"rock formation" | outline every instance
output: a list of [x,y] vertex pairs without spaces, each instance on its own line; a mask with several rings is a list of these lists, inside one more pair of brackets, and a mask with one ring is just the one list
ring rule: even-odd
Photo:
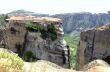
[[[61,68],[63,67],[56,65],[58,64],[51,63],[53,62],[43,60],[39,60],[35,62],[24,62],[20,57],[19,58],[17,54],[12,52],[13,51],[7,50],[9,49],[0,48],[0,57],[1,55],[0,62],[0,72],[110,72],[110,65],[104,61],[102,60],[95,60],[91,62],[84,66],[82,70],[80,71],[76,71],[76,70]],[[21,64],[18,66],[16,66],[21,68],[15,68],[16,65],[18,65],[19,62],[20,63],[22,63],[22,66]],[[14,64],[14,63],[18,63],[17,64]],[[14,67],[12,66],[15,65]],[[7,55],[8,53],[8,57]],[[10,64],[11,62],[12,64]],[[16,61],[17,59],[17,62]]]
[[99,59],[95,60],[94,60],[83,67],[83,71],[87,71],[87,70],[92,68],[96,66],[109,67],[110,67],[110,65],[104,61],[102,60],[97,60]]
[[83,71],[86,72],[110,72],[110,65],[104,61],[102,60],[95,60],[91,62],[84,66]]
[[[68,51],[67,45],[63,37],[63,33],[64,35],[63,31],[59,34],[58,32],[57,37],[58,38],[54,41],[53,42],[50,38],[44,39],[41,37],[41,33],[39,32],[32,32],[28,31],[28,33],[26,37],[25,49],[25,53],[27,51],[32,51],[37,58],[39,59],[48,60],[52,62],[56,63],[62,66],[63,65],[65,67],[69,67],[69,65],[67,64],[69,64],[69,60],[68,55],[69,54]],[[68,65],[68,66],[66,66],[64,65]]]
[[87,64],[92,61],[96,59],[101,59],[105,61],[110,64],[110,25],[106,25],[95,29],[82,32],[81,31],[80,37],[80,41],[78,49],[77,58],[77,60],[76,69],[81,70],[84,65]]
[[[26,16],[25,18],[23,17],[17,16],[19,17],[12,17],[6,20],[8,20],[7,27],[6,25],[5,29],[0,29],[2,34],[1,38],[0,38],[2,43],[4,43],[0,45],[3,46],[4,44],[4,47],[8,48],[14,52],[18,53],[20,57],[24,56],[25,53],[29,51],[31,51],[37,59],[46,60],[53,62],[59,65],[64,67],[69,68],[70,64],[69,66],[69,50],[68,46],[65,41],[63,37],[64,37],[64,34],[61,22],[61,20],[56,18],[40,17],[40,18],[38,17],[36,18],[32,16]],[[41,30],[30,30],[26,28],[26,24],[30,22],[32,22],[34,25],[39,26],[44,29]],[[56,26],[54,27],[56,28],[55,31],[52,33],[55,33],[55,35],[50,32],[52,32],[51,30],[51,26],[50,29],[46,28],[50,25]],[[42,36],[43,34],[43,38]]]

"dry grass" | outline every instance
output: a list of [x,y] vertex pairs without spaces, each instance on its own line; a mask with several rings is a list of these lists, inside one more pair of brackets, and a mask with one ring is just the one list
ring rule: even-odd
[[22,71],[24,70],[20,69],[14,67],[11,67],[12,61],[9,59],[1,58],[0,61],[0,72],[24,72]]
[[0,66],[0,72],[23,72],[23,70],[21,70],[14,68],[8,67]]

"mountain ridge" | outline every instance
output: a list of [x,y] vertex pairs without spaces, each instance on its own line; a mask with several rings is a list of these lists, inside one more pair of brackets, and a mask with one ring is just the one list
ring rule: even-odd
[[81,31],[87,30],[93,28],[98,27],[103,25],[108,24],[110,23],[110,11],[109,11],[106,13],[95,13],[95,14],[88,12],[83,12],[75,13],[71,13],[57,14],[53,15],[45,14],[41,14],[33,12],[22,10],[18,10],[8,13],[10,15],[30,15],[43,17],[41,16],[45,17],[46,16],[51,17],[55,17],[63,19],[62,20],[64,31],[66,34],[77,35],[79,35]]

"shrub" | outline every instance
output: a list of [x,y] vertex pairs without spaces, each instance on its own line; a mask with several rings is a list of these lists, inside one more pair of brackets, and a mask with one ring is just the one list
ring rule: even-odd
[[4,52],[0,51],[0,67],[12,68],[17,69],[22,69],[23,65],[24,64],[22,59],[16,54],[14,53]]
[[41,30],[41,37],[44,39],[49,38],[53,41],[57,39],[57,36],[56,27],[52,24],[47,26],[47,30],[43,30],[45,29]]
[[57,39],[57,33],[56,32],[52,32],[50,36],[51,40],[54,41]]
[[24,60],[28,62],[31,62],[35,60],[36,59],[35,56],[32,51],[27,51],[24,56]]
[[36,25],[30,22],[25,25],[25,26],[27,30],[32,31],[40,31],[41,33],[41,37],[44,39],[49,38],[53,41],[57,39],[57,35],[56,28],[54,25],[55,24],[51,24],[47,26],[47,29],[44,29],[42,25],[41,27],[39,24]]
[[32,31],[38,31],[42,29],[42,27],[40,25],[31,23],[32,22],[30,22],[25,25],[25,26],[27,30]]
[[47,26],[48,31],[51,32],[55,31],[56,29],[54,25],[55,24],[51,24]]
[[48,32],[47,31],[43,29],[44,30],[39,31],[41,32],[41,36],[44,40],[45,39],[48,37]]
[[56,40],[57,38],[57,36],[56,27],[52,24],[47,26],[48,32],[49,35],[52,41]]

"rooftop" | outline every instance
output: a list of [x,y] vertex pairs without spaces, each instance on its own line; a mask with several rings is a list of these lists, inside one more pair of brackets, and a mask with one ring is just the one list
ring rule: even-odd
[[57,22],[61,23],[62,21],[62,20],[58,18],[46,17],[41,17],[29,16],[13,16],[5,20],[11,21],[12,19],[13,21],[16,20],[14,21],[20,20],[18,21],[24,20],[28,20],[34,22]]

